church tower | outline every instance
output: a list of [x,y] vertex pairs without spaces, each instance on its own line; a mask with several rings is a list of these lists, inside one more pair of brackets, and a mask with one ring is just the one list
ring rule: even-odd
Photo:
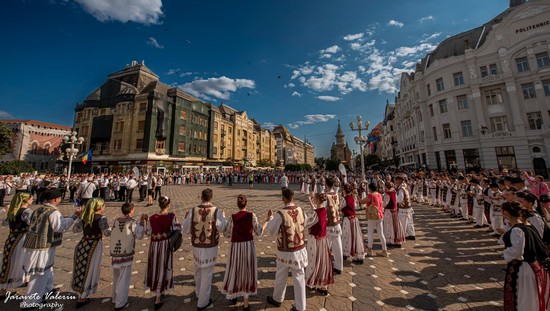
[[336,140],[336,143],[333,143],[331,150],[331,159],[345,164],[350,165],[351,161],[351,152],[348,145],[345,141],[345,134],[341,128],[340,119],[338,122],[338,128],[335,136]]
[[335,136],[336,138],[336,144],[339,145],[344,145],[345,143],[345,135],[341,129],[340,120],[338,120],[338,128]]

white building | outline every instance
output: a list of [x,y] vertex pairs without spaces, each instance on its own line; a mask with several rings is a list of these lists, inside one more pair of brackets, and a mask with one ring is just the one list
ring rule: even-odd
[[387,102],[385,110],[384,120],[382,121],[382,125],[380,134],[379,151],[381,160],[389,163],[394,160],[394,158],[397,154],[397,139],[395,127],[394,125],[395,121],[395,104],[391,104]]
[[550,0],[518,1],[512,0],[509,8],[482,26],[446,39],[417,65],[415,72],[402,74],[400,91],[396,101],[396,125],[398,133],[398,155],[402,166],[412,165],[417,166],[426,165],[431,169],[503,168],[503,167],[535,170],[536,174],[548,176],[547,164],[550,159],[550,4]]

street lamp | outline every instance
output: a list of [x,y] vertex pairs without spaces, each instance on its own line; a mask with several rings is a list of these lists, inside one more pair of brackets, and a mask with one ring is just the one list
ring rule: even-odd
[[75,148],[75,145],[82,145],[84,138],[82,137],[78,137],[77,139],[77,132],[72,130],[70,138],[69,136],[64,136],[63,138],[63,142],[65,143],[69,143],[70,147],[65,149],[65,154],[69,159],[69,164],[67,177],[67,181],[68,181],[67,185],[69,185],[70,181],[72,166],[72,162],[74,157],[78,154],[79,150],[79,149]]
[[367,142],[368,138],[369,137],[363,136],[362,135],[362,131],[367,131],[370,125],[370,121],[366,121],[363,125],[362,121],[362,117],[360,116],[356,116],[357,122],[357,129],[355,128],[355,124],[352,122],[349,124],[352,131],[358,131],[358,136],[354,137],[355,143],[360,145],[361,166],[362,180],[366,180],[365,179],[364,159],[363,144]]

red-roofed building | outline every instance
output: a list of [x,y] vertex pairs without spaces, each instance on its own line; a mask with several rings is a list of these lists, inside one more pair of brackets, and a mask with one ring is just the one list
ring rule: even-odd
[[0,120],[5,125],[12,130],[13,134],[11,145],[12,151],[6,154],[2,157],[1,162],[18,160],[25,161],[33,165],[36,170],[43,171],[54,171],[55,167],[55,162],[59,155],[57,148],[62,142],[62,138],[67,135],[70,135],[71,127],[33,120]]

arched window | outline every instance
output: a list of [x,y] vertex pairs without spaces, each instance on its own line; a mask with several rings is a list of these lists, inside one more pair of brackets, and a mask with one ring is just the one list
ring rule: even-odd
[[37,142],[33,142],[31,146],[31,152],[32,154],[36,154],[38,150],[38,144]]
[[46,155],[50,155],[50,146],[51,148],[50,144],[45,144],[44,149],[44,153],[42,154]]

